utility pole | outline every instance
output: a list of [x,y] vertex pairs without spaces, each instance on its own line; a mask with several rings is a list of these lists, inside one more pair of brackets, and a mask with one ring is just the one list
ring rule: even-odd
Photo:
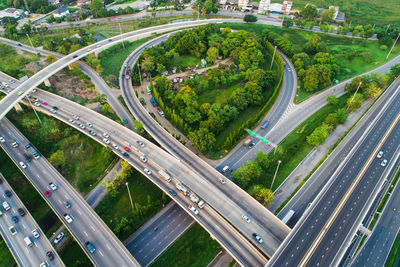
[[390,23],[385,31],[386,34],[388,30],[391,25]]
[[141,76],[140,65],[138,61],[138,68],[140,83],[140,87],[142,85],[142,81]]
[[129,183],[127,182],[125,183],[126,185],[129,196],[132,208],[133,211],[134,208],[133,202],[130,192],[129,187]]
[[360,82],[356,90],[356,91],[350,101],[348,105],[347,110],[348,110],[352,102],[360,87],[362,83],[363,82]]
[[387,60],[389,56],[397,42],[400,36],[400,31],[396,39],[389,52],[386,58]]
[[270,189],[272,190],[275,179],[280,165],[282,162],[281,160],[278,160],[278,164],[274,175],[273,180],[271,184]]
[[28,33],[26,33],[27,36],[33,50],[35,50],[34,46],[33,46],[32,42]]
[[270,70],[272,69],[272,65],[273,65],[274,58],[276,51],[277,46],[275,44],[273,56],[271,61]]
[[41,122],[40,118],[37,113],[30,100],[28,96],[26,96],[26,98],[30,104],[34,112],[40,123],[41,124],[42,124],[42,120]]
[[[119,24],[120,32],[121,36],[122,34],[121,23],[117,23]],[[124,43],[124,39],[122,42],[123,46],[123,49],[125,49]]]

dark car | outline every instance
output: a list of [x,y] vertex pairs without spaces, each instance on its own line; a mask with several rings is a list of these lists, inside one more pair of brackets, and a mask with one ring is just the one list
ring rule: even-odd
[[23,208],[18,208],[18,213],[19,211],[20,216],[24,216],[25,214],[25,212]]
[[12,193],[8,190],[5,190],[5,195],[8,197],[12,197]]
[[177,194],[176,191],[175,191],[171,189],[168,191],[174,196],[178,195]]
[[126,152],[122,152],[122,153],[125,157],[129,157],[129,154]]
[[26,155],[24,155],[27,162],[30,162],[31,160],[31,156],[24,154]]
[[17,216],[12,216],[12,220],[14,223],[18,223],[19,220]]
[[89,250],[91,252],[89,253],[94,253],[95,252],[95,248],[90,242],[86,242],[85,244]]
[[65,207],[69,209],[70,207],[71,209],[71,205],[68,201],[66,202],[65,203]]
[[77,58],[79,56],[77,55],[73,55],[72,58]]
[[55,110],[58,110],[58,107],[57,106],[53,106],[54,111]]
[[3,184],[3,181],[0,177],[0,184]]
[[21,47],[22,47],[22,44],[20,43],[16,44]]
[[52,252],[51,251],[47,251],[46,254],[46,255],[49,259],[51,262],[54,258],[54,256]]

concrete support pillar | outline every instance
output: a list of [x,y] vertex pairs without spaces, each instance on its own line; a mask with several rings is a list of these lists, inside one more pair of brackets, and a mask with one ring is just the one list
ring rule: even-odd
[[45,85],[49,87],[50,85],[51,87],[51,84],[49,80],[50,79],[45,79],[44,82]]
[[14,107],[17,112],[20,111],[24,110],[23,109],[22,107],[18,102]]

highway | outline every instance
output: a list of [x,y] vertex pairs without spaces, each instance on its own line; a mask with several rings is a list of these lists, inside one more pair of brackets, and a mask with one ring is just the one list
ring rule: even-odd
[[[7,119],[3,118],[0,124],[0,136],[4,137],[6,142],[2,143],[2,148],[6,152],[19,168],[64,224],[93,263],[102,266],[110,266],[117,264],[120,266],[140,266],[123,245],[93,210],[79,194],[52,166],[43,156],[38,159],[33,159],[29,162],[26,161],[25,156],[28,152],[22,147],[29,142]],[[86,247],[85,242],[91,242],[97,250],[91,254]],[[64,214],[69,214],[73,219],[72,223],[67,223]],[[21,145],[17,148],[13,148],[10,141],[16,141]],[[54,191],[50,189],[49,183],[54,183],[58,188]],[[19,162],[25,162],[26,168],[21,168]],[[71,204],[71,209],[64,206],[67,201]],[[51,196],[45,196],[44,191],[46,190],[50,192]]]
[[[369,207],[384,181],[385,177],[389,174],[399,154],[400,134],[400,104],[400,93],[398,80],[384,93],[388,98],[382,97],[379,102],[379,109],[375,108],[378,113],[369,124],[366,129],[361,129],[361,135],[348,153],[341,153],[338,167],[332,172],[324,172],[325,177],[331,177],[329,181],[316,197],[311,207],[296,226],[268,264],[272,266],[290,266],[299,265],[322,266],[334,265],[339,261],[347,245],[351,240]],[[381,166],[383,158],[389,161],[386,167]],[[380,150],[384,153],[381,159],[375,157]]]
[[[260,234],[266,241],[261,247],[270,257],[289,232],[289,228],[279,220],[269,211],[243,190],[232,182],[228,180],[225,184],[221,184],[218,177],[222,175],[208,164],[198,157],[173,137],[155,121],[141,104],[135,94],[130,80],[127,80],[121,76],[125,71],[125,65],[129,65],[133,66],[145,48],[155,44],[163,38],[168,38],[168,34],[158,39],[151,40],[134,51],[127,59],[121,69],[120,74],[120,84],[126,104],[134,116],[143,123],[144,127],[157,142],[169,152],[190,168],[194,170],[206,181],[210,184],[210,189],[216,188],[226,200],[224,204],[221,203],[221,197],[213,202],[207,201],[215,209],[231,222],[237,228],[249,238],[256,242],[252,235],[255,232]],[[242,214],[246,214],[251,218],[253,226],[257,225],[258,230],[256,232],[254,227],[249,233],[241,228],[242,222],[235,223],[235,218],[231,218],[232,209],[227,209],[227,201],[233,202],[235,207],[234,210],[242,210]],[[183,182],[190,187],[200,196],[203,188],[194,189],[194,185],[190,186],[191,181]],[[242,216],[238,213],[238,217]]]
[[[0,233],[11,252],[16,262],[20,266],[39,266],[42,262],[46,262],[50,266],[65,266],[57,253],[53,248],[49,241],[29,212],[15,193],[2,174],[0,174],[0,190],[1,194],[0,201],[2,204],[5,200],[11,207],[7,212],[2,206],[0,210],[3,213],[0,217]],[[29,236],[34,246],[28,247],[23,239]],[[53,255],[54,259],[50,261],[46,254],[49,250]],[[40,235],[37,239],[33,237],[32,230],[36,230]],[[13,226],[17,233],[13,236],[8,228]],[[21,217],[18,210],[20,208],[24,209],[25,215]],[[20,220],[15,224],[10,217],[15,216]],[[10,191],[12,195],[11,197],[6,197],[5,192],[6,190]],[[6,144],[0,143],[2,145]]]
[[[119,149],[113,148],[114,153],[127,160],[133,166],[139,170],[170,196],[169,190],[173,189],[179,192],[175,187],[176,178],[174,178],[174,182],[169,183],[163,178],[156,174],[158,169],[167,169],[172,176],[178,178],[188,187],[188,183],[184,179],[193,179],[197,182],[202,180],[170,155],[156,146],[119,124],[103,116],[76,103],[55,95],[38,89],[32,96],[48,103],[48,105],[41,105],[38,109],[64,122],[91,137],[100,143],[105,145],[102,134],[106,132],[110,135],[109,140],[112,142],[108,145],[111,149],[111,143],[116,144]],[[267,262],[266,258],[254,248],[254,245],[245,238],[223,218],[206,204],[206,207],[200,210],[200,214],[195,216],[188,208],[190,200],[181,193],[172,198],[203,226],[213,236],[217,238],[221,245],[230,250],[235,259],[236,259],[244,265],[261,266]],[[234,204],[227,201],[226,205],[232,209],[232,214],[237,224],[241,223],[247,230],[251,227],[241,219],[240,210],[236,210],[231,206]],[[76,122],[86,124],[89,122],[94,125],[90,129],[96,132],[96,137],[89,133],[88,128],[83,129],[79,127],[77,123],[71,123],[72,114],[77,114],[81,117]],[[215,189],[203,194],[205,202],[211,196],[216,200],[218,193]],[[130,147],[129,158],[125,158],[122,154],[123,146]],[[147,159],[147,163],[142,162],[138,157],[143,154]],[[153,174],[149,175],[143,171],[145,166],[151,170]],[[53,113],[49,110],[54,106],[58,107],[57,113]],[[142,147],[135,141],[140,141],[144,142],[144,147]]]

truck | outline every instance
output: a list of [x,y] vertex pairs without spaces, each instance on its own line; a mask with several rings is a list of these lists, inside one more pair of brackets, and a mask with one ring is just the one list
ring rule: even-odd
[[179,183],[176,183],[176,188],[181,191],[182,191],[184,195],[187,195],[188,193],[188,189],[184,187],[184,186]]
[[192,202],[197,203],[198,203],[200,199],[193,193],[190,193],[189,197]]
[[158,104],[153,97],[150,99],[151,104],[154,106],[158,106]]
[[249,146],[252,142],[252,138],[247,138],[243,143],[244,146]]
[[127,80],[131,79],[130,78],[131,72],[131,67],[129,64],[126,69],[125,78]]
[[158,172],[161,176],[165,178],[166,181],[171,182],[171,178],[170,175],[162,170],[159,170]]
[[294,209],[293,211],[291,208],[283,218],[282,221],[283,223],[288,224],[293,217],[295,213]]
[[269,123],[269,121],[267,120],[263,122],[261,126],[262,129],[265,129]]
[[38,151],[29,143],[27,143],[26,145],[25,143],[25,148],[32,154],[35,159],[39,159],[40,157],[40,155]]

